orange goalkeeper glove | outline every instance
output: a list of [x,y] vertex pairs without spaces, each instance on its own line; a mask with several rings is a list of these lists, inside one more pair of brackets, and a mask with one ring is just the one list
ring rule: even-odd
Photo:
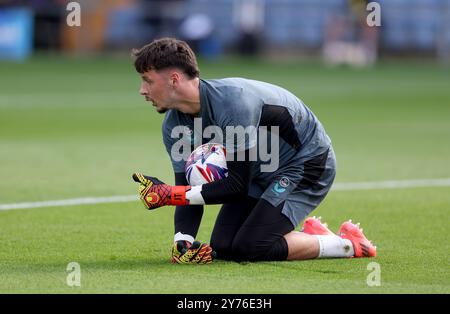
[[186,191],[190,190],[190,186],[171,186],[166,184],[158,179],[154,177],[146,176],[140,173],[134,173],[132,177],[134,181],[140,183],[139,190],[140,198],[144,204],[147,209],[152,209],[167,205],[187,205],[190,203],[186,198]]

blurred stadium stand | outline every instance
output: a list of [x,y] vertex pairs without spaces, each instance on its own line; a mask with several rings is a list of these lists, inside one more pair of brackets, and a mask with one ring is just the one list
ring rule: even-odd
[[[264,9],[257,14],[262,14],[262,28],[255,28],[253,35],[262,48],[291,49],[295,52],[302,50],[318,51],[324,44],[328,22],[335,16],[344,16],[349,14],[350,0],[174,0],[103,0],[101,9],[95,18],[105,18],[105,25],[99,26],[102,36],[101,42],[91,47],[104,50],[114,48],[127,50],[131,47],[139,46],[157,37],[166,36],[184,37],[193,33],[179,28],[183,25],[199,25],[201,18],[191,23],[182,23],[194,15],[209,18],[211,31],[204,34],[208,45],[203,45],[203,49],[214,47],[217,52],[223,48],[228,50],[237,48],[242,37],[242,31],[236,19],[237,4],[247,1],[255,3]],[[378,48],[384,53],[417,53],[443,56],[448,58],[450,47],[450,0],[376,0],[381,6],[382,25],[380,31]],[[70,1],[58,0],[42,0],[14,1],[0,0],[0,10],[13,6],[25,6],[33,10],[35,25],[34,48],[59,49],[63,46],[66,10],[65,5]],[[93,3],[100,0],[79,0],[82,10],[94,7]],[[83,19],[88,18],[83,10]]]
[[383,21],[382,43],[384,48],[390,50],[406,50],[433,51],[437,48],[437,44],[440,30],[444,31],[446,14],[448,15],[449,10],[448,5],[450,1],[444,0],[381,0],[380,3],[382,7]]

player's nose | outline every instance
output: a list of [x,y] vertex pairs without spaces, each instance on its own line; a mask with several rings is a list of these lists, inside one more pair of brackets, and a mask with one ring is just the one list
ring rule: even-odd
[[141,83],[139,91],[140,94],[144,96],[148,94],[148,92],[145,88],[144,84],[142,83]]

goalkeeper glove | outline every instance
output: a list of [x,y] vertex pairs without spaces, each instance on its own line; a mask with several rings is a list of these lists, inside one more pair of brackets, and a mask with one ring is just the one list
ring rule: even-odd
[[194,241],[193,245],[186,241],[178,241],[173,244],[172,250],[172,263],[185,264],[208,264],[212,262],[216,254],[208,244],[204,243],[203,244],[198,241]]
[[144,204],[147,209],[152,209],[167,205],[187,205],[190,203],[186,198],[186,191],[190,190],[190,186],[170,186],[166,184],[158,179],[154,177],[146,176],[140,173],[134,173],[132,177],[134,181],[140,183],[139,190],[140,198]]

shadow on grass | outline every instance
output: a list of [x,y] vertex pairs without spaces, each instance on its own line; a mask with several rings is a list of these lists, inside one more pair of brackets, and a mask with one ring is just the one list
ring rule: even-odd
[[169,257],[165,258],[157,257],[141,257],[132,258],[128,256],[123,258],[114,256],[104,257],[98,258],[88,258],[84,257],[79,259],[56,260],[47,262],[36,262],[7,265],[8,271],[14,272],[29,273],[65,272],[69,263],[74,262],[78,263],[82,271],[161,271],[168,271],[179,270],[181,267],[186,269],[195,269],[195,271],[208,272],[217,270],[226,271],[232,271],[248,269],[258,270],[271,268],[275,271],[278,270],[307,272],[329,274],[335,274],[344,273],[356,265],[349,260],[345,259],[311,260],[301,261],[257,262],[243,262],[239,263],[231,261],[219,260],[215,260],[211,265],[194,265],[190,264],[184,265],[176,265],[171,263]]
[[204,267],[209,269],[219,267],[227,267],[227,265],[234,267],[238,266],[238,263],[226,261],[218,260],[209,265],[176,265],[172,263],[169,258],[161,258],[157,257],[153,258],[144,258],[140,257],[135,259],[131,258],[125,258],[115,257],[105,258],[91,259],[82,258],[78,259],[74,258],[70,260],[60,261],[41,262],[29,263],[30,264],[23,263],[15,265],[8,265],[9,270],[14,272],[31,273],[37,272],[38,273],[46,272],[65,271],[69,263],[74,262],[78,263],[82,271],[113,270],[128,270],[135,271],[156,269],[160,270],[165,269],[177,269],[177,267]]

